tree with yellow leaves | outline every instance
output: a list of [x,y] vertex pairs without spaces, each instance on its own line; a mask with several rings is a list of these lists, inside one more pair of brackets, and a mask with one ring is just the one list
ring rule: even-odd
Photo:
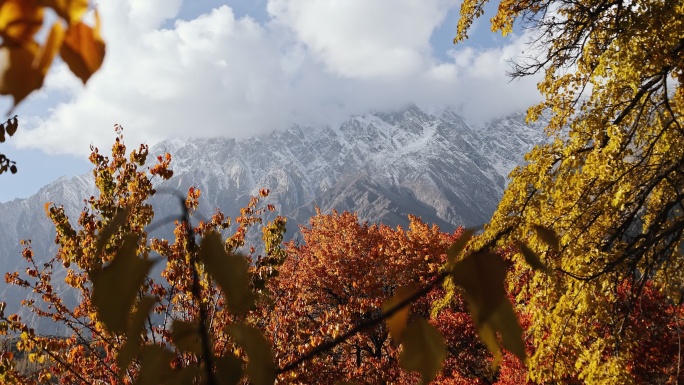
[[[574,0],[570,1],[502,0],[492,21],[492,29],[508,35],[518,22],[532,33],[536,55],[514,64],[512,75],[518,77],[539,73],[545,75],[537,86],[546,100],[528,110],[528,120],[536,120],[543,112],[552,115],[547,130],[552,140],[533,149],[526,157],[527,164],[511,173],[512,181],[483,237],[476,239],[475,249],[496,243],[503,246],[524,239],[523,254],[536,254],[550,269],[550,275],[535,274],[519,299],[533,319],[526,338],[533,339],[536,350],[530,361],[529,379],[535,382],[635,383],[634,348],[640,344],[641,335],[633,327],[646,287],[660,291],[671,305],[681,305],[684,294],[684,260],[682,256],[684,221],[684,2],[671,0]],[[473,21],[483,13],[484,0],[464,0],[456,40],[464,40]],[[661,381],[674,382],[684,371],[678,363]],[[681,312],[673,312],[673,325],[682,325]],[[676,355],[670,362],[681,362]]]

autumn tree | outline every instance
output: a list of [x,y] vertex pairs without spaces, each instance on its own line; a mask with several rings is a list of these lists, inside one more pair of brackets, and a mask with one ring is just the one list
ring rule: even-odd
[[[234,353],[240,344],[246,344],[240,354],[250,353],[263,337],[255,336],[247,314],[255,302],[262,301],[266,283],[282,260],[281,245],[285,219],[279,217],[263,226],[264,255],[247,257],[234,254],[235,250],[245,245],[245,237],[249,228],[262,221],[262,214],[273,206],[260,207],[256,196],[233,221],[218,211],[210,218],[190,226],[189,214],[197,207],[200,190],[190,189],[185,199],[180,199],[173,241],[151,238],[147,229],[158,227],[160,222],[153,223],[155,213],[148,199],[158,193],[152,184],[154,179],[169,179],[172,175],[170,154],[158,156],[154,165],[145,167],[149,150],[144,144],[127,155],[121,131],[117,126],[118,134],[110,157],[102,155],[97,148],[92,148],[90,159],[99,194],[83,200],[85,207],[74,226],[61,207],[48,202],[44,209],[56,228],[57,255],[43,263],[37,262],[27,240],[23,256],[29,265],[25,271],[5,274],[6,282],[30,289],[38,298],[24,300],[21,304],[39,316],[65,326],[69,334],[66,338],[39,335],[17,315],[3,314],[4,306],[0,304],[0,334],[14,333],[20,337],[17,347],[28,359],[41,365],[40,371],[29,376],[16,370],[11,352],[3,352],[0,364],[0,379],[4,383],[26,384],[56,380],[63,384],[122,383],[192,383],[193,379],[206,378],[227,371],[237,382],[242,375],[242,362]],[[54,272],[63,268],[67,271],[63,282],[77,293],[80,300],[75,306],[64,301],[57,289]],[[163,264],[161,274],[155,277],[150,270],[154,264]],[[270,348],[266,345],[258,351],[266,359]],[[225,241],[219,231],[231,231]],[[262,366],[264,379],[269,377],[268,370]],[[195,241],[195,235],[202,236],[202,243]],[[263,190],[261,196],[267,196],[269,191]]]
[[[625,280],[618,286],[616,300],[613,311],[625,317],[624,333],[639,343],[623,346],[621,354],[625,354],[625,365],[630,371],[632,382],[638,384],[661,384],[682,382],[684,375],[680,369],[679,357],[681,344],[681,333],[684,323],[682,316],[684,305],[675,303],[667,299],[665,294],[656,289],[650,281],[642,288],[641,295],[636,302],[630,281]],[[535,279],[535,273],[524,264],[516,263],[516,248],[512,247],[502,250],[503,257],[510,263],[508,294],[511,299],[519,303],[517,315],[524,332],[527,353],[531,356],[535,355],[537,349],[546,347],[533,339],[534,329],[539,325],[533,323],[536,309],[526,306],[538,294],[530,283]],[[500,385],[535,384],[527,375],[536,370],[534,366],[529,367],[507,351],[503,357],[495,384]],[[559,383],[576,384],[595,382],[590,379],[582,378],[577,371],[557,372],[556,379]],[[608,336],[615,332],[611,323],[596,323],[592,325],[584,325],[586,331],[595,327],[598,335]],[[591,350],[596,338],[586,337],[581,340],[579,352]],[[566,351],[563,345],[556,345],[559,356]],[[610,355],[613,351],[608,350],[605,354]],[[581,364],[592,364],[585,361]]]
[[[446,250],[460,236],[462,229],[453,234],[442,233],[436,226],[430,226],[411,216],[408,229],[361,223],[356,215],[347,212],[326,214],[317,211],[307,227],[301,227],[302,241],[287,244],[287,258],[278,275],[269,285],[275,301],[264,314],[266,334],[273,343],[277,362],[286,363],[293,361],[308,350],[333,339],[356,325],[380,315],[385,302],[403,288],[425,286],[435,279],[440,267],[446,260]],[[417,383],[418,377],[401,369],[399,341],[393,338],[385,323],[377,323],[319,356],[280,376],[284,383],[334,383],[338,381],[354,381],[371,384],[392,383]],[[449,353],[443,373],[437,382],[476,384],[493,377],[487,349],[478,339],[474,325],[462,300],[457,299],[432,322],[446,338]],[[437,287],[412,305],[412,316],[429,317],[431,302],[442,295],[441,288]]]
[[[546,144],[537,146],[526,156],[527,164],[511,173],[512,180],[484,236],[472,244],[473,250],[525,240],[530,247],[522,252],[539,256],[553,273],[533,275],[526,292],[534,293],[529,299],[518,299],[531,315],[530,337],[537,348],[530,361],[529,379],[541,384],[572,379],[588,383],[626,383],[643,381],[643,368],[667,363],[652,361],[638,349],[650,338],[649,333],[639,333],[639,324],[650,316],[641,304],[656,298],[670,320],[663,325],[680,325],[684,274],[682,236],[684,229],[684,85],[684,4],[680,1],[579,0],[575,1],[503,0],[491,21],[493,29],[508,35],[519,24],[531,34],[534,56],[517,61],[511,73],[515,77],[541,73],[544,77],[537,86],[546,100],[528,110],[528,119],[535,120],[543,113],[551,114],[546,131],[553,138]],[[456,40],[464,39],[474,20],[481,15],[486,0],[464,0]],[[673,374],[670,364],[659,369]],[[675,356],[677,373],[681,372],[680,361]],[[676,374],[662,380],[677,382]]]

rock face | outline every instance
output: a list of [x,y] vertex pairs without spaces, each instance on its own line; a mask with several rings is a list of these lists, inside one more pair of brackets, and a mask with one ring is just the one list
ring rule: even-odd
[[[460,225],[471,226],[486,223],[494,211],[505,187],[507,174],[524,159],[522,155],[544,139],[541,124],[525,126],[524,114],[516,114],[489,122],[479,127],[470,127],[456,114],[448,110],[431,115],[414,106],[392,113],[372,113],[352,118],[337,127],[295,127],[238,142],[232,139],[178,139],[162,142],[151,149],[151,154],[172,153],[174,177],[159,186],[185,193],[192,185],[202,190],[198,214],[209,217],[217,207],[231,216],[263,187],[272,190],[267,202],[277,206],[277,213],[288,217],[288,235],[295,235],[300,224],[307,224],[317,205],[324,213],[334,209],[356,211],[361,219],[395,226],[408,224],[407,214],[413,214],[448,231]],[[42,208],[47,201],[63,205],[73,224],[84,205],[83,199],[96,193],[92,175],[58,179],[32,197],[0,204],[0,263],[6,272],[24,268],[19,239],[31,239],[37,262],[46,260],[55,254],[54,231]],[[179,211],[177,200],[169,195],[159,194],[153,202],[158,219]],[[8,289],[3,282],[0,289],[9,310],[27,294]],[[61,332],[47,327],[46,332]],[[160,232],[168,233],[168,226]]]

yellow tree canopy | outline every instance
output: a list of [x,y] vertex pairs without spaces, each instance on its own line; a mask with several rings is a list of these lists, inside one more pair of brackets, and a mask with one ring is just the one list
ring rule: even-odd
[[[529,283],[528,298],[517,298],[534,319],[528,338],[534,338],[536,349],[530,363],[530,379],[539,382],[579,380],[588,383],[628,383],[634,381],[628,364],[630,347],[637,346],[640,337],[626,327],[646,285],[666,292],[673,304],[680,304],[684,293],[684,259],[682,255],[682,234],[684,230],[684,2],[676,0],[577,0],[571,1],[503,0],[491,22],[493,30],[508,34],[516,22],[531,31],[535,55],[515,64],[513,77],[541,73],[545,76],[537,86],[546,100],[528,110],[528,119],[535,120],[544,112],[552,115],[547,130],[552,139],[548,144],[538,146],[526,156],[527,165],[516,169],[499,207],[480,242],[507,245],[514,240],[524,240],[553,271],[549,276],[537,273]],[[475,19],[481,16],[485,0],[464,0],[456,40],[467,39],[467,31]],[[538,225],[555,231],[559,241],[557,249],[543,241]],[[616,304],[619,296],[630,298],[631,308],[618,310]]]

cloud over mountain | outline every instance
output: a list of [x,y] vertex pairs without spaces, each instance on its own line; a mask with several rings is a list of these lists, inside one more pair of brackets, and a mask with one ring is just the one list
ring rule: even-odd
[[412,102],[426,109],[453,106],[468,120],[482,121],[517,111],[534,102],[538,98],[533,79],[510,83],[506,77],[507,60],[522,50],[524,38],[512,38],[507,46],[478,49],[457,47],[444,58],[438,58],[430,44],[431,35],[443,23],[455,24],[455,20],[444,20],[452,4],[443,0],[415,1],[349,1],[270,0],[266,6],[268,16],[258,19],[248,16],[238,16],[229,5],[223,5],[194,18],[183,19],[181,0],[140,2],[131,0],[103,2],[98,6],[103,22],[103,34],[108,44],[106,62],[85,88],[60,64],[48,75],[45,88],[29,102],[46,105],[46,112],[26,115],[16,142],[19,147],[39,148],[52,153],[86,153],[91,143],[101,146],[109,142],[112,124],[119,123],[128,128],[127,137],[133,142],[145,141],[152,144],[164,139],[179,136],[220,136],[243,138],[299,123],[314,125],[342,121],[352,115],[367,111],[395,109]]

